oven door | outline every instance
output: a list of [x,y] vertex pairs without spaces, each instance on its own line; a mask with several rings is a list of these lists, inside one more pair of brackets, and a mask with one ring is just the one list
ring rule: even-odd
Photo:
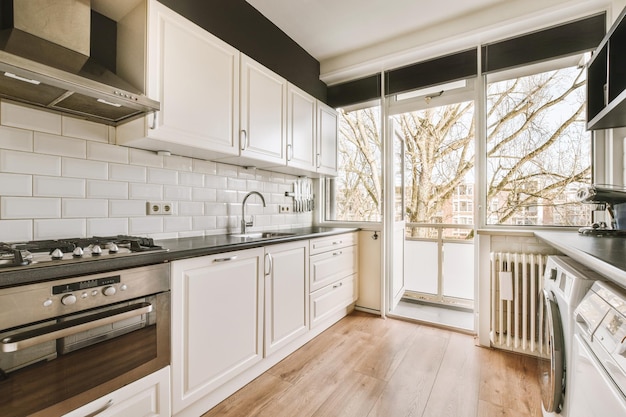
[[546,313],[545,318],[545,325],[549,354],[548,358],[540,356],[538,369],[539,373],[539,379],[542,401],[542,406],[544,411],[550,413],[554,412],[559,413],[563,407],[565,372],[565,346],[561,319],[558,304],[552,293],[545,290],[543,299],[544,303],[543,309]]
[[167,366],[170,360],[170,291],[124,302],[18,328],[0,334],[0,409],[3,417],[34,415],[41,416],[61,415]]

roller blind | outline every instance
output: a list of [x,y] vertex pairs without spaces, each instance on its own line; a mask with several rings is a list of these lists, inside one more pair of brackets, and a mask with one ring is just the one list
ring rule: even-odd
[[381,95],[381,74],[377,74],[356,80],[343,83],[328,87],[327,94],[327,104],[335,108],[364,102],[379,98]]

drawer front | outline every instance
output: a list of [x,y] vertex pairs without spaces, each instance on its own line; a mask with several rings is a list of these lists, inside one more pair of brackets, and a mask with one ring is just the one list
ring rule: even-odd
[[310,305],[311,328],[313,328],[328,316],[346,307],[355,301],[357,297],[357,283],[355,274],[323,288],[311,294]]
[[343,247],[355,245],[357,242],[357,233],[347,233],[345,234],[337,235],[314,239],[310,239],[310,254],[313,255]]
[[350,246],[323,253],[311,257],[310,268],[310,292],[314,291],[357,272],[358,269],[357,246]]

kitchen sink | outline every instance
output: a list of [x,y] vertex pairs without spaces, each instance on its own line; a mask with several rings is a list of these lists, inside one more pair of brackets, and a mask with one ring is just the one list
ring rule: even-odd
[[232,234],[229,236],[233,237],[244,238],[264,239],[277,238],[294,236],[296,233],[282,232],[250,232],[252,233],[240,234]]

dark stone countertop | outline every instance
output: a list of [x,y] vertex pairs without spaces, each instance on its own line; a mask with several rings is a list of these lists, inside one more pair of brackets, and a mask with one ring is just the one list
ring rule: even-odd
[[359,228],[304,227],[306,228],[280,229],[280,233],[292,233],[294,235],[271,238],[244,238],[227,235],[214,235],[198,237],[159,240],[154,243],[163,247],[166,251],[145,252],[140,255],[114,255],[106,258],[85,260],[68,260],[56,265],[52,262],[32,265],[24,267],[13,267],[0,270],[0,288],[22,285],[62,278],[79,277],[84,275],[101,273],[159,263],[169,262],[181,259],[214,254],[300,240],[328,236],[355,231]]
[[594,270],[620,286],[626,288],[626,237],[606,236],[597,237],[580,235],[575,231],[543,231],[541,232],[535,232],[535,236],[549,244],[566,255]]

